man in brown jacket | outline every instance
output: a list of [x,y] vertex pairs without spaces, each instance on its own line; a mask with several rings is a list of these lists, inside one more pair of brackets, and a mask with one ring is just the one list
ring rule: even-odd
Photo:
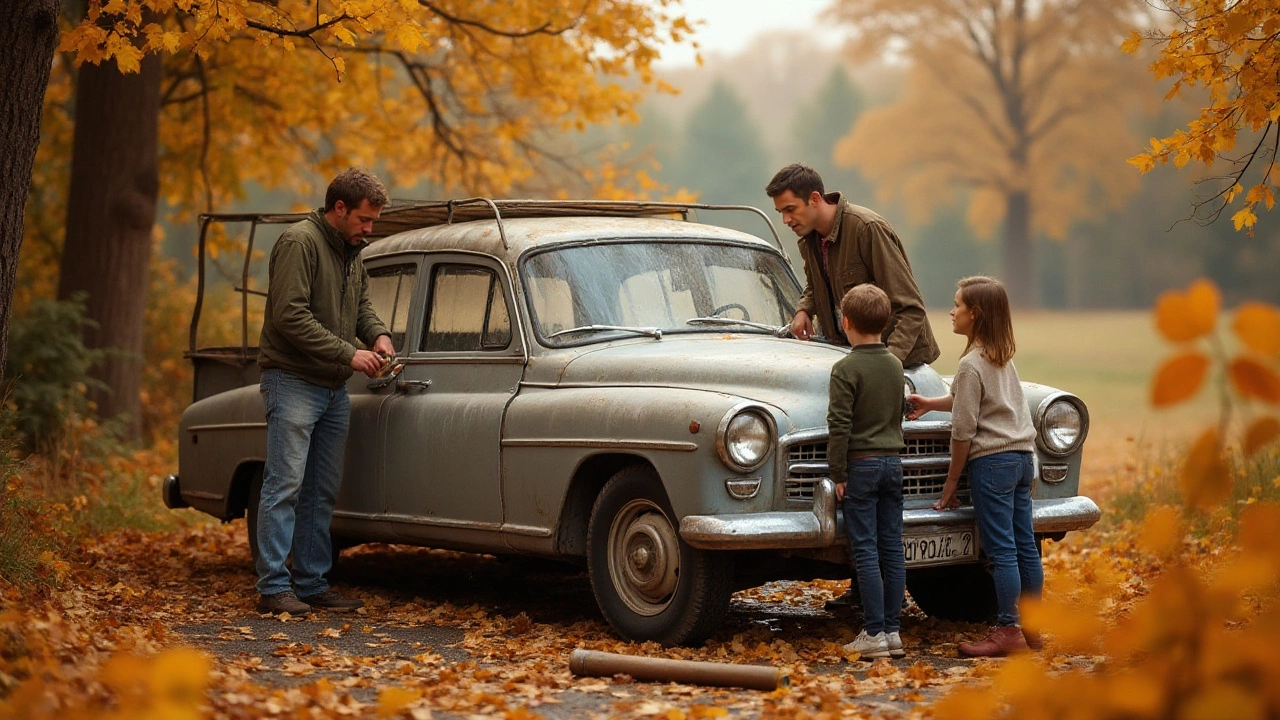
[[[926,315],[923,300],[901,242],[888,221],[867,208],[849,203],[839,192],[825,193],[822,178],[813,168],[798,163],[782,168],[765,188],[785,224],[797,234],[806,280],[798,309],[792,321],[791,332],[797,339],[808,340],[813,336],[815,316],[826,340],[841,345],[848,345],[838,315],[840,302],[849,289],[865,283],[873,283],[887,293],[891,304],[891,316],[881,338],[904,367],[936,360],[940,353]],[[846,594],[827,602],[827,609],[856,605],[861,601],[854,577]]]
[[874,283],[889,295],[893,312],[883,335],[887,347],[905,366],[933,362],[940,354],[926,314],[923,301],[901,242],[887,220],[867,208],[849,203],[839,192],[825,193],[822,179],[814,169],[802,164],[791,164],[778,172],[765,189],[785,223],[797,234],[807,282],[792,324],[792,335],[805,341],[813,337],[815,317],[828,341],[846,345],[838,315],[839,301],[850,288],[865,283]]

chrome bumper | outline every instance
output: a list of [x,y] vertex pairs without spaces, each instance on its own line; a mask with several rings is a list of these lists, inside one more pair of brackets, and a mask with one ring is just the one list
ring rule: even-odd
[[[813,511],[689,516],[680,521],[680,535],[692,546],[705,549],[730,550],[827,547],[837,543],[834,485],[827,478],[814,485]],[[1054,533],[1085,529],[1096,523],[1101,515],[1099,507],[1089,497],[1078,496],[1069,498],[1038,500],[1032,514],[1036,533]],[[922,534],[954,527],[976,527],[976,517],[972,506],[955,510],[909,509],[904,511],[904,534]]]

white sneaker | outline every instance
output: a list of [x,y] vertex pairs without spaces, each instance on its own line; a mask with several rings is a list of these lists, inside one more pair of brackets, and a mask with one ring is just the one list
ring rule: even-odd
[[905,652],[899,631],[885,633],[887,646],[890,656],[897,658],[905,657]]
[[843,646],[846,651],[857,651],[861,658],[882,658],[891,656],[885,632],[879,633],[870,637],[864,629],[853,641]]

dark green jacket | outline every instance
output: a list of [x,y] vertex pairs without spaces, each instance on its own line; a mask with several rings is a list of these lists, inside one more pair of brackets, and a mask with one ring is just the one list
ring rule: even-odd
[[326,219],[318,208],[304,220],[289,227],[278,239],[270,255],[269,281],[264,320],[259,343],[259,366],[265,369],[276,368],[293,373],[314,384],[334,388],[342,386],[353,373],[350,363],[356,351],[356,339],[371,347],[380,335],[391,334],[375,314],[367,294],[368,277],[359,254],[368,242],[352,247]]
[[803,260],[806,285],[799,306],[817,320],[826,338],[843,345],[847,342],[835,313],[844,294],[855,285],[873,283],[886,292],[892,304],[892,315],[882,337],[892,353],[905,365],[934,362],[940,353],[927,318],[922,298],[901,242],[888,222],[869,209],[849,203],[838,193],[829,193],[825,199],[838,205],[833,233],[835,240],[829,251],[830,283],[822,264],[821,239],[815,231],[799,239],[799,248]]
[[857,345],[833,366],[830,378],[828,420],[828,462],[831,481],[837,484],[846,482],[849,461],[862,457],[899,455],[904,446],[902,425],[905,405],[903,365],[883,344]]

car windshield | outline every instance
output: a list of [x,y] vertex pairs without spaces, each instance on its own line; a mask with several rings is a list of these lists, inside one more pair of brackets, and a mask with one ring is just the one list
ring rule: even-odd
[[571,345],[641,335],[656,337],[669,333],[771,332],[789,322],[799,302],[800,288],[785,261],[775,253],[742,245],[693,240],[675,242],[654,240],[605,243],[550,250],[529,257],[524,264],[524,276],[534,328],[544,344],[551,346]]

